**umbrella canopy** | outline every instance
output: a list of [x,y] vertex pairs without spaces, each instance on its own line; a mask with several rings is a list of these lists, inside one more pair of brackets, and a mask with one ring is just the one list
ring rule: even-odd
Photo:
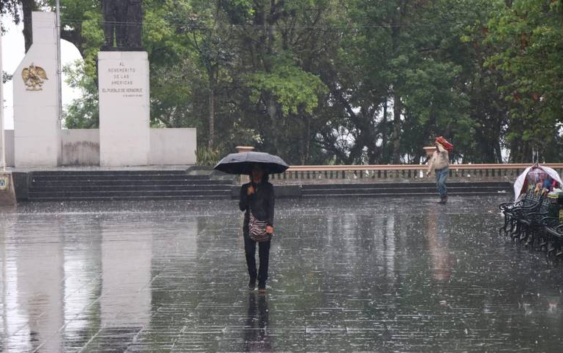
[[258,152],[246,152],[244,153],[234,153],[230,154],[221,160],[214,168],[215,169],[230,174],[250,174],[255,164],[258,165],[268,174],[282,173],[290,167],[280,157],[266,153]]
[[549,167],[541,166],[536,166],[532,167],[528,167],[517,179],[514,184],[515,201],[520,197],[521,193],[527,189],[530,182],[534,182],[542,180],[542,174],[546,174],[548,176],[552,179],[558,182],[560,186],[563,185],[563,183],[558,173],[553,169]]

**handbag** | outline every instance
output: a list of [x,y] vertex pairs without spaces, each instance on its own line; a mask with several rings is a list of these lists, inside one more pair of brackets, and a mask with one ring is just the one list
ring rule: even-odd
[[249,235],[252,240],[256,242],[263,242],[271,240],[271,234],[268,234],[266,230],[267,225],[267,221],[261,221],[257,219],[254,216],[251,209],[249,211]]

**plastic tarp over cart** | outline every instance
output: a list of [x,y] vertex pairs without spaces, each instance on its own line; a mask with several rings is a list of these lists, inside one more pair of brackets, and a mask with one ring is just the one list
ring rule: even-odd
[[561,178],[557,172],[553,169],[545,166],[535,165],[537,166],[532,166],[527,168],[517,179],[514,184],[514,188],[515,200],[518,200],[521,194],[527,190],[529,186],[527,177],[529,173],[536,171],[538,169],[546,173],[550,177],[554,180],[558,182],[561,187],[563,184]]

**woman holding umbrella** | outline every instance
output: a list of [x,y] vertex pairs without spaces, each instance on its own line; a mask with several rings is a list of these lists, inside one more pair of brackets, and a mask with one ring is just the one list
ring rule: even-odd
[[[257,163],[253,168],[250,174],[251,182],[243,185],[241,188],[239,204],[240,210],[245,212],[244,224],[243,228],[246,260],[250,279],[249,282],[249,289],[254,290],[258,281],[259,294],[266,294],[266,282],[268,278],[269,254],[271,240],[274,230],[274,215],[275,199],[274,188],[272,184],[268,182],[268,174],[266,174],[261,166]],[[259,271],[257,271],[255,255],[257,243],[259,247],[259,254],[260,264]],[[265,235],[256,225],[260,223],[265,226]]]
[[[241,187],[239,205],[240,210],[245,212],[243,231],[244,237],[246,259],[249,277],[249,288],[253,291],[258,283],[259,294],[266,294],[266,282],[268,278],[269,254],[271,240],[274,230],[274,217],[275,197],[273,185],[268,182],[269,174],[276,173],[283,173],[289,167],[280,157],[260,152],[232,153],[224,158],[215,166],[216,170],[231,174],[244,174],[250,176],[251,181]],[[255,255],[257,243],[259,248],[260,267],[257,271]]]

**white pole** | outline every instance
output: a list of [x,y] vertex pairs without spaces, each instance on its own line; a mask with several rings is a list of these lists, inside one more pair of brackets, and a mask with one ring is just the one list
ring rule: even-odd
[[60,0],[56,0],[56,26],[57,36],[56,34],[57,42],[57,69],[58,97],[58,113],[59,121],[62,121],[63,110],[62,107],[62,70],[61,47],[61,31],[60,8]]
[[[2,50],[2,46],[1,33],[0,36],[0,93],[0,131],[1,129],[0,136],[1,141],[0,143],[0,147],[2,151],[0,158],[0,166],[2,169],[2,171],[6,171],[6,147],[5,138],[4,115],[4,111],[3,88],[3,79]],[[0,28],[1,26],[1,16],[0,18]]]

